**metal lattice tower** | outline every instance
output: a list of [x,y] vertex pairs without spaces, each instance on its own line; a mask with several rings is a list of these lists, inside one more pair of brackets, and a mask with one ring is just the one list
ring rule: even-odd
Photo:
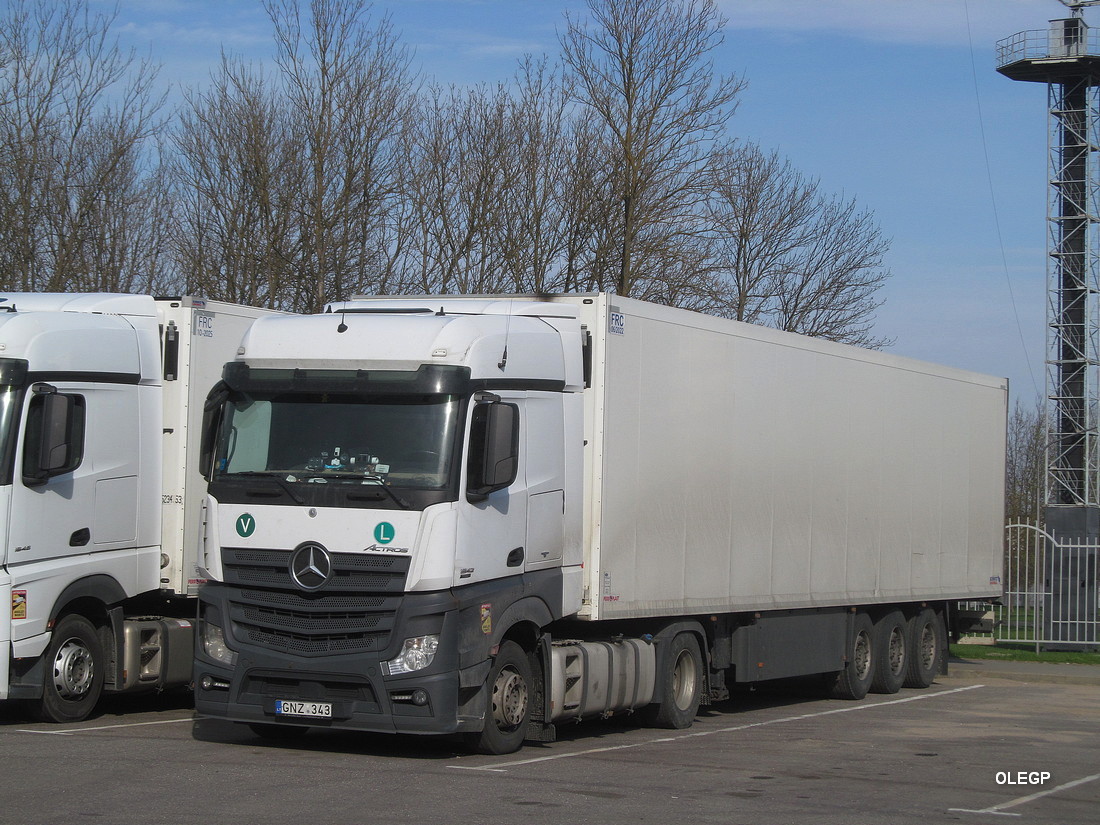
[[1081,6],[1098,4],[1100,0],[1063,0],[1075,16],[1051,21],[1047,30],[1021,32],[997,43],[997,70],[1011,79],[1045,83],[1048,87],[1049,131],[1047,369],[1047,524],[1062,535],[1100,535],[1100,467],[1098,463],[1100,400],[1100,170],[1100,31],[1091,31],[1081,15]]

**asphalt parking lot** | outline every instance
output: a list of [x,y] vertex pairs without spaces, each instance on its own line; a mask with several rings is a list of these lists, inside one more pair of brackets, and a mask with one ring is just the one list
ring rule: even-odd
[[289,745],[271,745],[240,726],[194,717],[186,693],[113,703],[95,718],[71,727],[26,722],[7,707],[0,712],[0,744],[8,758],[0,777],[0,823],[295,823],[740,823],[889,824],[942,822],[1082,825],[1100,821],[1100,677],[1078,680],[959,667],[926,691],[908,690],[855,703],[808,698],[789,688],[746,693],[705,710],[690,731],[669,731],[640,728],[628,717],[561,728],[556,743],[528,745],[517,754],[495,757],[469,755],[452,740],[357,735],[319,730]]

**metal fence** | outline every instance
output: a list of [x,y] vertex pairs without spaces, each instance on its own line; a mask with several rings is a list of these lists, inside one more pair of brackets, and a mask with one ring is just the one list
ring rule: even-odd
[[1100,578],[1098,574],[1100,546],[1094,543],[1056,541],[1047,533],[1030,524],[1011,524],[1006,527],[1002,599],[1000,604],[965,603],[965,608],[983,610],[992,615],[992,625],[974,634],[1002,642],[1034,644],[1036,650],[1100,650]]

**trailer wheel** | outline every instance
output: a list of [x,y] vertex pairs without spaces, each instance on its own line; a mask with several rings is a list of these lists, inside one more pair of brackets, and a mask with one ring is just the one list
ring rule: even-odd
[[472,735],[469,741],[473,749],[481,753],[496,755],[512,753],[520,748],[525,737],[531,714],[532,682],[532,669],[526,653],[516,642],[506,641],[500,647],[486,680],[487,699],[488,703],[484,729],[478,734]]
[[875,673],[875,660],[873,640],[873,624],[867,613],[857,613],[854,618],[853,630],[849,642],[846,665],[838,674],[832,694],[834,698],[856,700],[864,698],[870,689]]
[[943,651],[943,641],[941,624],[937,615],[932,609],[926,607],[908,621],[908,639],[911,652],[904,682],[905,687],[918,688],[927,688],[932,684],[941,666]]
[[690,633],[681,633],[673,638],[665,655],[663,669],[660,675],[662,700],[643,709],[643,720],[651,726],[674,729],[683,729],[691,726],[698,712],[702,697],[703,675],[703,663],[696,637]]
[[105,663],[103,649],[94,626],[84,617],[75,614],[64,617],[55,627],[46,654],[46,670],[42,697],[36,709],[39,717],[44,721],[70,723],[84,720],[94,709],[102,693]]
[[907,670],[908,633],[905,619],[901,611],[892,611],[881,618],[875,623],[873,633],[874,653],[874,676],[870,690],[876,693],[893,694],[899,691],[905,679]]

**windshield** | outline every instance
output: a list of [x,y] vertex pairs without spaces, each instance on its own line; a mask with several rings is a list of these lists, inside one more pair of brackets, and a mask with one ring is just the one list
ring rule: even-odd
[[451,487],[460,405],[458,396],[442,394],[398,396],[307,392],[246,393],[238,391],[229,393],[220,430],[213,482],[271,476],[296,499],[314,485],[377,486],[407,490],[443,490]]

